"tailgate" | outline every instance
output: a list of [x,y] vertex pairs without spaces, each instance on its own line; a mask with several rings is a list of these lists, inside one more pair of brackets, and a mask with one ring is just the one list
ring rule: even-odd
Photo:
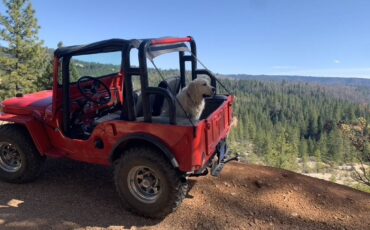
[[214,153],[219,142],[226,139],[231,130],[232,116],[232,105],[234,100],[234,96],[228,96],[227,100],[224,101],[221,106],[207,117],[206,122],[205,136],[206,138],[206,151],[207,155]]

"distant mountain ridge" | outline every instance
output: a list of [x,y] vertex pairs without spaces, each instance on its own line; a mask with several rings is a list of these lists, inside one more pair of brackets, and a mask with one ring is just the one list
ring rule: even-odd
[[315,77],[309,76],[287,75],[260,75],[238,74],[218,74],[219,77],[224,78],[230,78],[244,80],[270,81],[277,82],[283,82],[283,81],[291,83],[305,83],[321,85],[330,86],[345,86],[366,87],[370,87],[370,79],[362,78],[351,78],[329,77]]
[[[304,83],[320,85],[325,86],[351,86],[363,88],[370,88],[370,79],[362,78],[351,78],[329,77],[314,77],[310,76],[290,75],[261,75],[239,74],[217,74],[218,77],[223,78],[227,78],[245,80],[252,80],[268,82],[276,82],[299,83]],[[100,68],[104,68],[104,64],[107,68],[111,69],[113,65],[106,64],[91,63],[90,68],[94,69],[95,64]],[[56,49],[48,48],[48,52],[51,56]],[[2,50],[6,47],[0,46],[0,55],[3,55]],[[165,72],[172,70],[161,70]],[[76,61],[79,62],[83,61]]]

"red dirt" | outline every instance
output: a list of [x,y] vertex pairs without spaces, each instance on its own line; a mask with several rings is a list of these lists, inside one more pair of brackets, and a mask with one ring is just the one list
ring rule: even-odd
[[103,228],[116,229],[135,228],[156,229],[370,229],[370,195],[344,186],[286,171],[267,167],[235,163],[226,166],[220,178],[216,178],[209,176],[189,180],[192,187],[187,197],[178,210],[162,220],[151,220],[136,216],[122,209],[112,181],[111,171],[104,168],[67,161],[48,160],[42,177],[34,183],[22,185],[16,185],[0,182],[0,229],[99,229]]

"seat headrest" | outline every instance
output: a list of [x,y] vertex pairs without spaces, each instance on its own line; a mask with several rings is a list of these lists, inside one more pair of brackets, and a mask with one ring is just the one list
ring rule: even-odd
[[165,88],[169,89],[175,96],[180,90],[180,84],[181,82],[180,77],[173,77],[166,79],[159,83],[158,87]]

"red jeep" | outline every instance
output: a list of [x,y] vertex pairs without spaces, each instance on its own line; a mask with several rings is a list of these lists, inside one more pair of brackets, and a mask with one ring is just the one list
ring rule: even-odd
[[[222,85],[209,70],[197,68],[196,43],[190,36],[185,38],[172,38],[135,40],[112,39],[90,44],[58,48],[54,54],[54,74],[53,89],[26,95],[21,95],[2,102],[1,106],[0,121],[4,121],[0,127],[0,179],[14,183],[22,183],[32,181],[39,175],[46,157],[60,158],[64,157],[83,162],[114,167],[114,179],[117,190],[126,207],[141,215],[151,217],[162,217],[173,211],[181,202],[187,193],[187,177],[206,175],[209,167],[212,175],[217,176],[226,162],[230,160],[226,143],[226,139],[232,127],[232,112],[233,96],[216,93],[213,97],[205,98],[205,108],[199,120],[176,117],[176,94],[188,83],[187,76],[191,74],[191,79],[195,79],[201,75],[208,75],[213,88]],[[147,62],[160,55],[174,52],[179,54],[179,76],[161,80],[158,86],[149,86],[149,80]],[[120,59],[115,65],[101,65],[101,69],[89,72],[91,63],[89,56],[103,54],[110,58],[113,54]],[[169,114],[165,117],[161,116],[161,108],[165,102],[169,107]],[[134,66],[130,57],[135,49],[138,65]],[[192,66],[190,71],[184,70],[187,62]],[[78,75],[78,68],[83,69],[84,74]],[[139,90],[135,90],[134,84],[141,86]],[[110,73],[104,72],[109,67]]]

